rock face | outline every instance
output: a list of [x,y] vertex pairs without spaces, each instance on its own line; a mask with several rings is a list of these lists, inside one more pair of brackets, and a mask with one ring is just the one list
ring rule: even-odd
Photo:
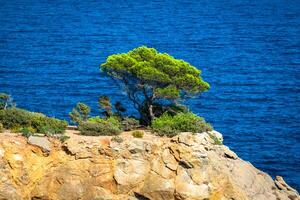
[[215,138],[223,140],[220,133],[214,132],[193,134],[189,133],[183,133],[173,138],[162,138],[147,134],[142,138],[134,138],[129,134],[122,134],[123,142],[119,143],[112,141],[110,137],[87,137],[74,135],[62,145],[58,140],[47,138],[32,138],[28,140],[22,137],[14,135],[0,135],[0,200],[30,200],[116,200],[120,199],[125,200],[201,200],[251,200],[299,200],[299,194],[284,182],[283,177],[276,177],[275,181],[268,175],[258,170],[249,163],[242,160],[225,145],[215,145]]

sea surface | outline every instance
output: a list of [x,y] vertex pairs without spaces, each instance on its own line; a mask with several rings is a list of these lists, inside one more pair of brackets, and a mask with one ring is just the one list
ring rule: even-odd
[[[200,97],[188,101],[190,108],[196,113],[204,117],[219,131],[224,135],[225,143],[241,157],[272,176],[281,175],[291,186],[300,190],[300,0],[219,0],[186,1],[182,0],[156,1],[142,0],[116,0],[112,1],[90,0],[0,0],[0,91],[10,93],[20,107],[68,120],[68,114],[77,101],[85,102],[93,108],[93,114],[97,114],[97,100],[100,95],[109,95],[113,101],[120,99],[128,101],[124,95],[112,81],[100,73],[99,66],[110,54],[125,52],[141,45],[146,45],[185,60],[202,70],[202,77],[211,84],[211,89]],[[128,114],[133,112],[129,105]]]

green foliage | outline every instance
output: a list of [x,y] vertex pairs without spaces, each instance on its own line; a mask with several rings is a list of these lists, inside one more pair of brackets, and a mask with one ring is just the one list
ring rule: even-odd
[[122,143],[123,142],[123,138],[119,136],[113,136],[111,140],[111,141],[119,143]]
[[107,58],[106,62],[101,65],[101,70],[116,80],[123,87],[129,98],[133,102],[135,107],[140,114],[143,122],[147,125],[156,117],[154,110],[153,105],[157,104],[161,105],[172,104],[178,100],[182,100],[205,91],[209,88],[209,84],[200,78],[201,71],[187,62],[173,57],[166,53],[160,53],[153,48],[142,46],[126,53],[112,55]]
[[108,122],[115,126],[119,128],[121,128],[121,126],[120,122],[118,118],[113,116],[112,117],[104,118],[106,119],[101,118],[98,116],[94,117],[92,117],[88,119],[88,122],[100,123],[104,123]]
[[133,130],[139,127],[139,122],[138,120],[134,118],[127,117],[123,119],[121,123],[122,125],[123,130],[128,131]]
[[99,117],[94,117],[85,122],[81,122],[78,127],[80,134],[85,135],[95,136],[104,135],[116,135],[120,133],[121,131],[121,125],[118,119],[114,117],[110,117],[106,119],[103,119]]
[[20,133],[22,131],[22,127],[18,124],[15,124],[11,129],[10,127],[10,131],[14,133]]
[[[31,126],[25,128],[27,129],[27,130],[33,134],[38,132],[37,131],[37,130]],[[23,129],[24,129],[24,128],[23,127]]]
[[151,127],[153,131],[154,132],[161,136],[165,135],[169,137],[171,137],[177,135],[180,131],[175,128],[176,123],[172,116],[171,116],[167,114],[164,114],[158,118],[154,119],[152,122]]
[[[188,108],[183,105],[177,103],[165,105],[163,105],[155,103],[154,105],[153,103],[153,111],[155,116],[160,116],[165,113],[170,115],[173,116],[179,113],[184,113],[188,112]],[[147,112],[147,106],[145,106],[140,110],[143,112]]]
[[90,117],[88,120],[88,122],[101,123],[107,121],[105,119],[98,116],[94,116],[96,117]]
[[120,131],[121,129],[121,124],[118,118],[119,117],[110,117],[105,120],[110,123],[114,126],[118,128]]
[[215,145],[222,145],[223,144],[222,141],[219,140],[215,135],[208,133],[210,137],[214,142]]
[[164,88],[156,88],[154,91],[155,95],[157,95],[159,97],[169,99],[176,99],[180,97],[179,94],[179,90],[173,85],[169,85],[171,86],[168,86]]
[[60,134],[64,132],[68,124],[66,121],[64,121],[54,118],[47,117],[42,114],[36,113],[33,116],[31,124],[32,127],[35,128],[38,133],[42,133],[51,136],[51,135]]
[[22,109],[14,108],[10,108],[12,109],[0,110],[0,121],[3,125],[5,128],[10,129],[14,132],[19,132],[23,129],[26,128],[30,130],[30,131],[34,133],[36,132],[46,134],[59,134],[63,133],[67,126],[67,122],[57,119],[48,117],[40,113],[36,113],[27,111]]
[[144,134],[142,131],[140,131],[136,130],[138,131],[133,131],[132,134],[133,137],[138,138],[143,138]]
[[66,135],[61,135],[59,138],[59,139],[63,144],[66,140],[70,139],[70,137]]
[[4,128],[2,123],[0,123],[0,132],[1,134],[4,130]]
[[31,121],[32,115],[31,113],[25,110],[19,109],[9,109],[5,110],[0,110],[0,121],[3,125],[5,128],[10,129],[14,127],[27,127],[31,125]]
[[103,114],[107,117],[111,116],[113,115],[111,102],[110,101],[109,97],[105,96],[101,96],[98,101],[99,107],[102,110],[104,110]]
[[73,108],[71,112],[69,114],[70,117],[73,122],[78,124],[83,121],[87,121],[87,120],[89,116],[90,111],[91,111],[90,107],[83,103],[79,102],[78,102],[75,108]]
[[104,112],[100,113],[106,117],[117,116],[121,118],[122,117],[122,113],[126,111],[126,110],[123,106],[121,102],[117,101],[114,105],[114,110],[109,97],[105,96],[101,96],[98,101],[99,107],[101,111],[103,111]]
[[6,107],[6,103],[9,97],[9,95],[5,93],[0,93],[0,109],[4,109]]
[[167,114],[163,114],[162,116],[153,120],[151,127],[154,132],[160,135],[165,135],[171,137],[176,135],[180,132],[192,132],[194,133],[208,131],[212,130],[212,128],[210,124],[206,123],[204,119],[192,113],[188,112],[189,113],[180,113],[173,116]]
[[15,105],[15,104],[13,100],[10,95],[9,95],[5,93],[0,93],[0,110],[5,109],[11,108],[16,106]]
[[22,128],[21,130],[22,136],[27,137],[25,138],[29,138],[32,134],[33,136],[34,132],[32,132],[32,129],[25,127],[27,128]]

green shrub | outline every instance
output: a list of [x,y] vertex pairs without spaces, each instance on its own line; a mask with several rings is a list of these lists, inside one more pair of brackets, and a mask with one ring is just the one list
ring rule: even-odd
[[22,131],[22,127],[18,124],[16,124],[9,130],[13,133],[20,133]]
[[89,116],[90,111],[91,111],[90,107],[85,104],[81,102],[78,102],[75,108],[73,108],[71,112],[70,111],[69,116],[74,123],[78,124],[83,121],[87,121],[87,120]]
[[204,119],[190,112],[186,113],[181,113],[174,115],[176,116],[171,116],[167,114],[164,114],[160,117],[153,120],[151,127],[154,132],[160,135],[165,135],[171,137],[176,135],[180,132],[192,132],[194,133],[208,131],[212,130],[212,128],[210,124],[206,123]]
[[2,123],[0,123],[0,132],[1,134],[4,130],[4,128]]
[[61,135],[59,138],[59,140],[63,143],[70,138],[69,136],[65,135]]
[[121,126],[119,118],[117,116],[113,116],[106,118],[102,118],[98,116],[94,117],[92,117],[88,119],[88,122],[103,123],[109,122],[110,123],[119,128],[121,128]]
[[26,127],[26,129],[30,132],[34,134],[35,132],[36,134],[36,129],[30,126],[31,127]]
[[32,116],[30,112],[20,109],[13,108],[15,109],[0,110],[0,121],[6,129],[11,129],[15,127],[26,127],[30,126]]
[[98,136],[101,135],[116,135],[120,133],[121,131],[121,127],[120,123],[118,119],[114,117],[110,117],[106,119],[103,119],[99,117],[92,117],[94,118],[89,118],[87,122],[81,122],[78,127],[79,130],[82,135]]
[[223,144],[222,141],[221,141],[214,135],[209,133],[210,138],[213,140],[215,145],[222,145]]
[[15,103],[10,95],[5,93],[0,93],[0,110],[3,109],[5,110],[10,108],[15,107],[16,104]]
[[113,136],[111,140],[112,141],[119,143],[122,143],[123,142],[123,138],[122,138],[119,136]]
[[94,116],[96,117],[92,117],[88,119],[88,122],[101,123],[105,122],[107,120],[98,116]]
[[41,120],[43,126],[37,127],[38,132],[43,133],[49,135],[60,134],[64,133],[65,130],[68,124],[66,121],[63,121],[58,119],[46,117]]
[[67,126],[68,125],[66,121],[63,121],[55,118],[51,118],[44,115],[40,113],[31,112],[21,109],[15,108],[11,108],[13,109],[0,110],[0,121],[3,125],[5,128],[10,129],[14,132],[19,132],[24,128],[28,128],[30,127],[32,132],[35,133],[35,132],[40,133],[51,135],[54,134],[59,134],[63,133]]
[[133,131],[132,134],[133,137],[138,138],[143,138],[144,134],[142,131]]
[[165,135],[169,137],[171,137],[177,135],[179,131],[175,127],[175,122],[172,116],[171,116],[167,114],[164,114],[158,118],[154,119],[151,125],[152,131],[156,133],[161,136]]
[[29,128],[25,127],[27,128],[22,128],[21,130],[22,136],[27,137],[25,138],[29,138],[31,135],[35,134],[33,133],[31,128]]
[[164,136],[165,135],[169,137],[172,137],[178,134],[180,131],[177,130],[173,128],[171,124],[165,124],[165,127],[163,124],[163,126],[155,124],[155,125],[152,126],[152,131],[156,133],[160,136]]
[[139,127],[139,121],[134,118],[127,117],[123,119],[121,123],[122,125],[123,130],[128,131],[134,130]]

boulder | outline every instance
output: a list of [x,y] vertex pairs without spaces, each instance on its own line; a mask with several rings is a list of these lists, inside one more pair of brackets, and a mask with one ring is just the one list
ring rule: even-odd
[[52,148],[52,146],[48,139],[47,138],[47,137],[31,136],[28,139],[28,143],[32,145],[38,146],[40,148],[45,152],[50,152]]

